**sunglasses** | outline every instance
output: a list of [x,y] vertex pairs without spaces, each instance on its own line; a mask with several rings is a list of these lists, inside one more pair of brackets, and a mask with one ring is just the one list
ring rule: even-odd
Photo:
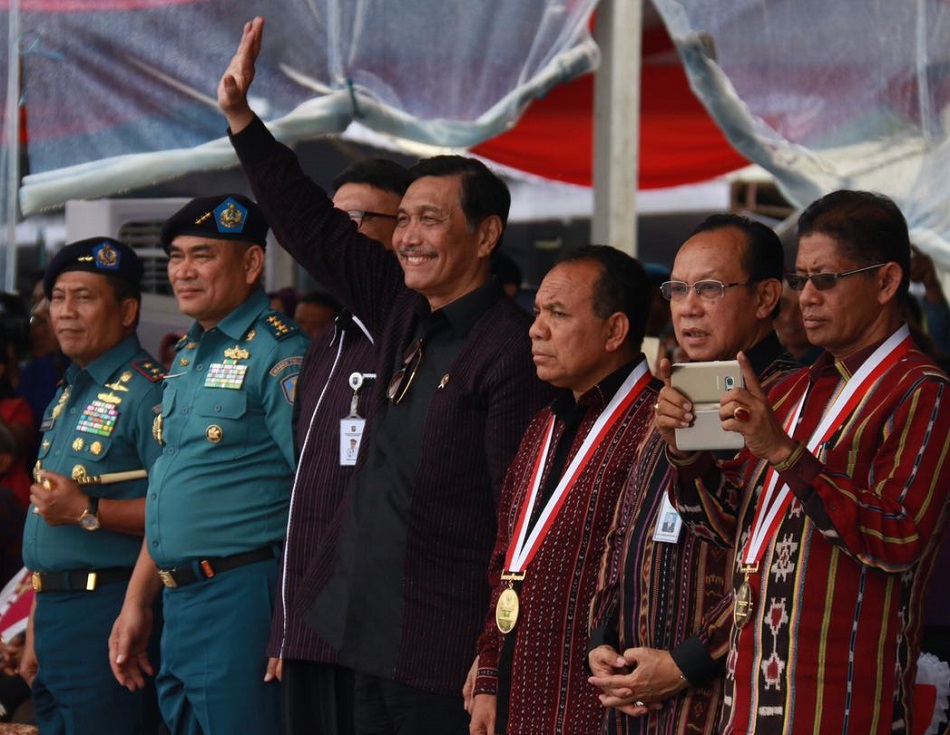
[[888,263],[880,263],[847,271],[832,273],[820,273],[807,276],[796,274],[786,274],[785,279],[789,286],[796,291],[802,291],[808,281],[811,281],[813,286],[820,291],[828,290],[834,287],[839,279],[847,277],[855,274],[872,270],[882,267]]
[[416,375],[423,356],[423,338],[417,338],[405,349],[402,360],[402,367],[392,377],[387,390],[387,396],[394,405],[399,405],[406,395]]

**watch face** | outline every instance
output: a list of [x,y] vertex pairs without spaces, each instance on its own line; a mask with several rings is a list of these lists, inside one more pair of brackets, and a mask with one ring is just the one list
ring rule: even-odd
[[85,530],[90,531],[98,530],[100,523],[97,515],[86,513],[80,518],[80,524]]

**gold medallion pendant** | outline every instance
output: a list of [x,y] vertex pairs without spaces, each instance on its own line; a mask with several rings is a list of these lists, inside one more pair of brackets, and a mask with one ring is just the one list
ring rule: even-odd
[[748,581],[743,581],[739,587],[735,594],[734,607],[734,623],[736,627],[741,629],[748,623],[752,616],[754,604],[752,588]]
[[519,615],[520,603],[517,592],[511,587],[508,587],[502,591],[497,603],[495,612],[496,624],[501,633],[506,634],[510,632],[515,627]]

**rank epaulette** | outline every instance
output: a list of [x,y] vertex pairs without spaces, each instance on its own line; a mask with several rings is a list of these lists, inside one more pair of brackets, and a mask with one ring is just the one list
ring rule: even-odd
[[276,312],[272,312],[265,318],[264,322],[269,332],[279,341],[299,331],[299,327],[292,321],[287,318],[283,315]]
[[160,364],[149,358],[142,358],[131,363],[133,368],[151,382],[158,382],[164,378],[165,372]]

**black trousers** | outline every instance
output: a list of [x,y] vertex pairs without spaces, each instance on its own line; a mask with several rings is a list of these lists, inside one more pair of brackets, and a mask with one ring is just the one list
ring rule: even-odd
[[286,735],[354,735],[354,674],[351,670],[331,664],[288,659],[283,661],[281,685],[283,712],[283,730]]
[[464,707],[460,691],[458,696],[450,696],[431,693],[389,680],[356,672],[355,683],[356,702],[355,709],[357,735],[467,735],[470,718]]

